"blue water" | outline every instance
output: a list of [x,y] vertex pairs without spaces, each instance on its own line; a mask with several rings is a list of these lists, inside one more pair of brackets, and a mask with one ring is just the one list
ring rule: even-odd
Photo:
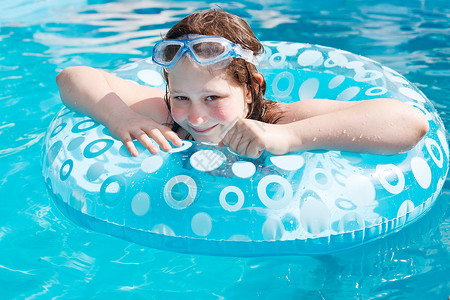
[[[450,294],[450,183],[446,181],[442,194],[433,208],[424,218],[394,235],[349,251],[318,257],[280,257],[246,258],[197,256],[154,250],[80,228],[69,221],[55,208],[46,191],[40,172],[39,162],[43,135],[53,116],[61,107],[54,79],[58,72],[69,65],[87,65],[110,70],[127,62],[150,56],[150,45],[179,19],[197,9],[210,7],[206,1],[147,1],[51,0],[43,1],[21,0],[1,0],[0,5],[0,289],[0,299],[18,298],[43,299],[53,298],[142,299],[251,299],[255,298],[310,299],[447,299]],[[437,107],[445,124],[449,130],[450,60],[449,5],[447,0],[423,1],[344,1],[244,0],[239,2],[215,1],[218,6],[247,19],[260,40],[283,40],[314,43],[340,48],[372,58],[398,71],[419,87]]]

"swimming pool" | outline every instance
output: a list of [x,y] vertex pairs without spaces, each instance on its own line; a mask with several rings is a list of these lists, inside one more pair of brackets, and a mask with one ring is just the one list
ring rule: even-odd
[[[36,3],[30,0],[0,2],[0,109],[3,113],[0,125],[0,298],[39,298],[68,297],[125,298],[213,299],[270,298],[277,297],[301,299],[382,298],[401,298],[445,299],[449,294],[450,235],[449,182],[445,183],[443,192],[433,209],[421,220],[396,234],[359,248],[327,256],[243,258],[185,255],[146,248],[78,227],[61,215],[48,196],[40,172],[39,160],[43,135],[53,116],[60,108],[54,77],[64,67],[81,64],[110,70],[126,62],[148,57],[151,43],[183,16],[199,8],[209,7],[206,1],[129,1],[49,0]],[[450,12],[446,1],[336,1],[332,3],[323,0],[300,4],[293,0],[247,1],[236,3],[216,2],[222,7],[247,19],[261,40],[284,40],[315,43],[343,49],[370,57],[396,70],[418,85],[438,109],[448,129],[450,125],[448,98],[450,83],[448,16]]]

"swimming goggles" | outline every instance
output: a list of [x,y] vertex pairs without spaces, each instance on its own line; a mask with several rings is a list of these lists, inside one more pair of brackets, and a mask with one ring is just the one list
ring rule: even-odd
[[169,39],[158,42],[154,47],[152,61],[166,68],[172,68],[187,51],[191,56],[199,65],[209,65],[228,60],[232,58],[241,58],[255,65],[259,63],[251,50],[244,49],[239,45],[233,43],[225,38],[217,36],[201,36],[191,39]]

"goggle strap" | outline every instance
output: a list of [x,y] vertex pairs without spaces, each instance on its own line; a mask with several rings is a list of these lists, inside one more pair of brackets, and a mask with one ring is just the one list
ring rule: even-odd
[[256,57],[253,55],[253,51],[246,49],[242,48],[240,45],[236,45],[234,48],[235,53],[241,56],[241,58],[242,58],[248,62],[249,62],[255,65],[258,65],[258,61]]

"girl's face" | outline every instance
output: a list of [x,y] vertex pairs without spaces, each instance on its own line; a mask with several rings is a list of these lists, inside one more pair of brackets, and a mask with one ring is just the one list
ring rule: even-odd
[[251,103],[251,95],[247,88],[242,87],[229,78],[225,73],[223,69],[211,69],[197,64],[187,57],[178,62],[168,75],[171,112],[173,120],[191,134],[196,141],[209,142],[216,143],[220,142],[227,132],[234,124],[239,119],[245,118],[248,111],[248,104]]

